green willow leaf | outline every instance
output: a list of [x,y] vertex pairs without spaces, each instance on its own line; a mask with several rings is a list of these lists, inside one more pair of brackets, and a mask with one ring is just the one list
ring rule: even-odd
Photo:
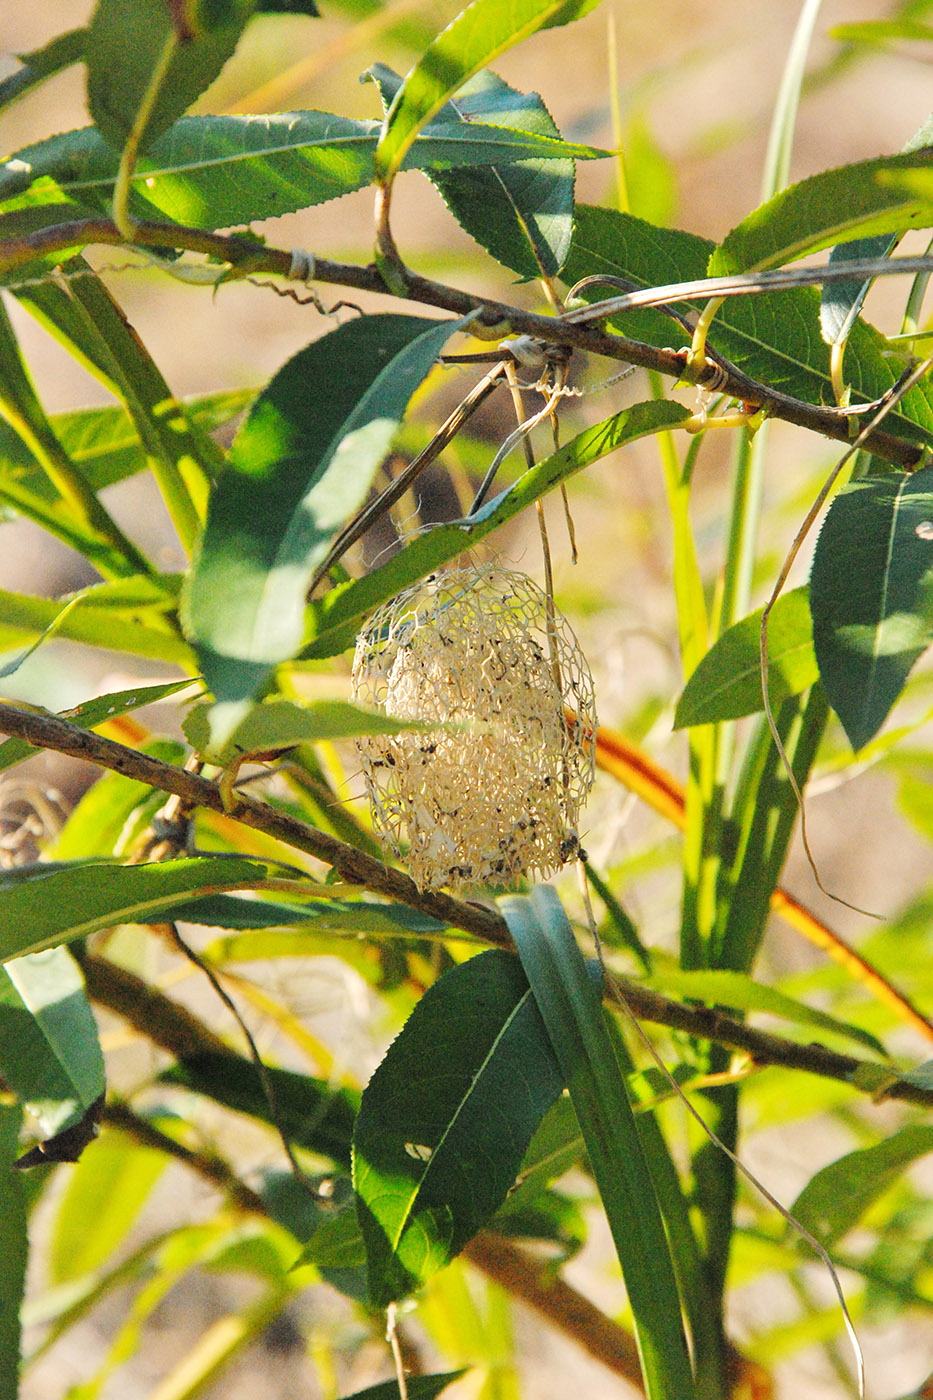
[[87,36],[88,104],[93,119],[107,141],[119,151],[127,141],[165,47],[174,32],[176,47],[143,130],[141,147],[151,143],[207,89],[234,51],[257,0],[237,0],[232,4],[214,5],[219,19],[197,32],[180,32],[185,21],[161,0],[98,0]]
[[[138,433],[125,409],[117,406],[79,410],[50,416],[50,423],[65,451],[82,471],[93,490],[97,491],[126,479],[146,469],[148,464]],[[9,475],[23,487],[52,503],[54,493],[44,472],[36,466],[34,459],[20,439],[5,423],[0,422],[0,475]],[[255,390],[231,390],[201,396],[182,402],[184,414],[204,432],[210,432],[228,422],[249,406],[255,396]],[[0,519],[13,519],[18,513],[0,504]]]
[[[137,217],[219,228],[292,212],[342,196],[371,183],[381,123],[313,111],[269,115],[188,117],[180,119],[139,159],[131,185],[131,209]],[[20,150],[0,165],[0,200],[10,209],[30,192],[41,213],[42,201],[49,205],[48,223],[110,209],[118,158],[93,127],[66,132]],[[477,122],[455,124],[447,120],[427,128],[405,158],[404,169],[440,172],[463,166],[502,165],[535,159],[543,162],[601,158],[605,152],[589,146],[565,142],[556,135]],[[74,202],[71,210],[58,207],[63,199]]]
[[690,414],[677,403],[662,400],[639,403],[582,432],[573,440],[526,472],[516,483],[498,495],[470,521],[438,526],[408,543],[391,560],[362,579],[336,587],[311,607],[313,638],[302,655],[327,657],[353,644],[358,619],[377,605],[463,552],[578,471],[635,439],[674,427]]
[[159,1075],[159,1082],[182,1087],[206,1096],[233,1110],[274,1125],[276,1117],[291,1142],[323,1156],[342,1167],[350,1167],[351,1142],[358,1101],[352,1092],[299,1073],[267,1066],[266,1073],[272,1088],[276,1107],[274,1116],[263,1084],[253,1062],[232,1054],[204,1054],[189,1058]]
[[837,243],[930,226],[933,221],[933,191],[924,179],[922,191],[911,188],[909,176],[931,171],[933,151],[923,149],[889,157],[872,159],[823,172],[791,186],[767,201],[735,227],[711,256],[708,269],[711,276],[778,267]]
[[194,654],[173,625],[167,620],[156,588],[149,590],[141,580],[126,580],[126,593],[108,592],[124,585],[97,585],[84,591],[79,606],[73,606],[76,595],[60,600],[43,598],[0,590],[0,653],[33,642],[51,628],[57,638],[80,642],[108,650],[170,663],[193,672],[198,670]]
[[[179,921],[232,930],[244,930],[244,936],[220,939],[203,951],[203,956],[218,962],[264,959],[277,956],[308,956],[312,951],[324,953],[329,945],[317,935],[335,933],[418,937],[443,932],[446,926],[419,911],[397,903],[383,903],[365,899],[351,901],[323,898],[300,905],[287,905],[267,900],[241,898],[231,895],[217,895],[187,902],[176,907],[175,916]],[[294,929],[294,933],[265,933],[253,938],[248,931]],[[307,938],[302,931],[302,926],[311,926]]]
[[791,1212],[798,1221],[829,1249],[847,1234],[858,1222],[867,1209],[894,1183],[913,1162],[933,1151],[933,1127],[917,1124],[903,1128],[876,1145],[849,1153],[816,1173],[794,1202]]
[[24,1292],[28,1247],[27,1223],[22,1175],[13,1168],[18,1152],[18,1141],[22,1112],[19,1106],[11,1103],[0,1103],[0,1400],[16,1400],[19,1393],[21,1327],[20,1314]]
[[[497,260],[526,278],[557,275],[570,249],[573,226],[575,168],[572,158],[563,161],[529,160],[490,169],[468,168],[444,173],[426,172],[460,225]],[[478,74],[458,95],[455,103],[447,103],[436,115],[435,126],[445,122],[456,126],[483,121],[559,139],[560,133],[538,93],[522,94],[489,71]],[[383,64],[374,64],[367,74],[377,83],[385,110],[389,108],[403,81]]]
[[65,948],[55,948],[32,956],[13,959],[0,968],[0,1068],[10,1089],[38,1120],[43,1137],[51,1137],[82,1118],[105,1090],[104,1065],[96,1025],[77,964]]
[[96,861],[25,866],[0,872],[0,962],[57,945],[117,924],[165,920],[177,902],[195,895],[258,887],[275,874],[277,867],[257,860],[221,855],[128,866]]
[[[798,288],[790,291],[730,299],[718,311],[711,334],[713,344],[749,376],[818,405],[833,400],[829,349],[817,332],[820,294],[814,288]],[[624,277],[644,288],[703,277],[715,245],[694,235],[674,229],[659,228],[633,216],[577,204],[573,245],[561,278],[569,285],[586,276],[604,273]],[[846,354],[846,377],[855,398],[870,402],[892,387],[896,373],[885,353],[887,340],[861,319],[853,327]],[[887,427],[924,444],[933,426],[933,390],[926,384],[911,391],[886,419]],[[653,310],[625,314],[616,321],[621,332],[659,346],[680,345],[685,333],[663,314]],[[585,294],[587,300],[600,298],[598,287]]]
[[562,1089],[562,1078],[519,961],[502,950],[490,950],[449,971],[425,993],[364,1091],[352,1143],[358,1216],[366,1245],[370,1298],[377,1307],[409,1294],[451,1260],[491,1217],[508,1195],[535,1129]]
[[491,63],[508,48],[540,29],[565,24],[593,9],[600,0],[475,0],[435,38],[403,83],[386,118],[374,161],[376,177],[381,183],[390,182],[402,166],[405,156],[422,128],[468,80]]
[[[761,711],[763,707],[760,661],[760,636],[763,607],[736,623],[721,636],[692,673],[677,704],[673,727],[679,728],[740,718]],[[775,710],[786,699],[807,689],[818,678],[807,589],[802,587],[781,596],[771,611],[768,626],[768,665],[769,697]]]
[[[824,286],[821,295],[820,316],[821,334],[829,345],[840,344],[846,340],[859,313],[872,283],[871,279],[861,282],[835,283]],[[858,258],[874,258],[887,256],[896,246],[899,240],[898,233],[865,239],[859,239],[834,246],[830,256],[830,265]],[[933,116],[908,141],[903,148],[904,152],[916,151],[930,145],[933,140]]]
[[570,925],[556,892],[550,886],[538,886],[528,897],[508,896],[499,905],[510,928],[575,1109],[620,1262],[637,1335],[647,1400],[691,1400],[695,1393],[673,1263],[651,1175],[619,1065],[604,1021],[600,995],[590,978]]
[[[85,1151],[70,1173],[66,1189],[60,1200],[51,1232],[47,1253],[51,1283],[58,1284],[75,1280],[103,1268],[116,1256],[169,1163],[169,1157],[161,1151],[133,1142],[124,1135],[108,1131]],[[88,1221],[94,1221],[93,1231],[85,1227]]]
[[855,750],[867,744],[877,733],[899,695],[916,660],[933,640],[933,467],[908,475],[897,473],[856,482],[839,493],[828,512],[816,545],[810,581],[810,602],[816,658],[826,694]]
[[[303,642],[306,587],[337,533],[362,505],[411,397],[430,370],[446,340],[470,319],[433,321],[411,316],[389,314],[360,317],[315,341],[289,360],[257,398],[231,449],[230,464],[212,494],[203,542],[184,597],[184,618],[206,679],[218,702],[240,705],[262,692],[277,664],[297,654]],[[226,712],[223,740],[243,714]]]
[[217,750],[211,743],[210,705],[195,705],[183,721],[183,730],[190,744],[199,754],[211,757],[215,763],[227,764],[239,756],[252,753],[277,752],[300,744],[342,740],[363,735],[390,734],[423,727],[418,721],[401,720],[358,704],[341,700],[320,700],[300,703],[281,698],[273,698],[253,707]]
[[868,1047],[876,1054],[886,1056],[884,1045],[868,1031],[805,1004],[740,972],[724,970],[686,971],[671,967],[660,970],[645,980],[647,985],[666,994],[745,1012],[756,1011],[773,1015],[800,1025],[816,1027]]

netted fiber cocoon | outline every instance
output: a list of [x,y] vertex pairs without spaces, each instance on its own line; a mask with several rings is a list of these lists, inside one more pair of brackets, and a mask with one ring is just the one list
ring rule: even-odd
[[579,814],[593,781],[596,720],[591,671],[567,622],[528,576],[493,566],[468,567],[432,576],[383,605],[358,638],[352,674],[354,697],[399,718],[461,722],[464,728],[411,731],[359,740],[362,767],[376,833],[386,848],[407,859],[409,872],[420,889],[511,883],[525,874],[548,875],[573,855]]

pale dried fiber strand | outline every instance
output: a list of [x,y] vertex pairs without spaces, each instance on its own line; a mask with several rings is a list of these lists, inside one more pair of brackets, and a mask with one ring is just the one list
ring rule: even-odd
[[453,568],[399,594],[374,615],[358,639],[352,674],[354,697],[398,718],[441,721],[458,726],[360,739],[361,763],[375,829],[384,847],[406,861],[411,876],[420,889],[511,884],[524,875],[549,875],[577,853],[576,826],[594,775],[596,718],[592,675],[568,622],[550,605],[544,592],[526,575],[490,565]]

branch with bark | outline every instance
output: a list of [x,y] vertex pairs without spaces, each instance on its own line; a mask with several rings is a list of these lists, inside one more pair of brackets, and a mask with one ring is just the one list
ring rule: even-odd
[[[544,316],[418,276],[405,269],[404,299],[462,316],[475,313],[474,332],[491,339],[524,334],[549,345],[562,345],[655,371],[677,380],[686,380],[762,410],[767,416],[778,418],[843,443],[852,441],[852,413],[806,402],[753,379],[709,348],[703,367],[693,368],[688,351],[657,347],[606,331],[573,316]],[[0,277],[15,290],[14,273],[29,269],[24,283],[55,274],[36,272],[37,260],[93,245],[118,246],[130,251],[147,247],[195,252],[226,263],[230,267],[229,281],[265,273],[295,282],[295,252],[259,244],[242,236],[217,233],[173,223],[140,222],[134,225],[136,243],[130,244],[112,219],[74,220],[0,242]],[[374,263],[362,266],[302,255],[299,261],[304,275],[310,267],[314,282],[392,296],[399,294],[387,283]],[[877,427],[865,436],[865,449],[896,466],[912,470],[923,460],[924,448]],[[302,300],[293,290],[284,293]],[[307,301],[320,306],[313,295]]]
[[[106,738],[53,715],[0,702],[0,731],[40,748],[50,749],[125,775],[167,793],[179,796],[187,805],[217,812],[315,857],[333,868],[345,881],[409,905],[492,946],[512,948],[508,926],[496,909],[438,893],[420,891],[409,877],[310,825],[255,799],[237,794],[235,806],[226,809],[218,784]],[[886,1065],[833,1051],[819,1044],[802,1045],[749,1026],[719,1010],[676,1002],[625,977],[615,976],[615,988],[636,1017],[744,1052],[759,1066],[776,1065],[846,1082],[862,1092],[925,1106],[933,1106],[933,1090],[896,1073]],[[115,1008],[133,1020],[132,1009],[151,1000],[153,990],[142,983]],[[158,1021],[145,1012],[142,1030],[163,1045],[153,1031]]]

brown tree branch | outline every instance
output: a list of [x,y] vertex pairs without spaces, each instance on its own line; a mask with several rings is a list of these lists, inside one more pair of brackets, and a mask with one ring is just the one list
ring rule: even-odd
[[[830,1050],[819,1044],[802,1045],[751,1027],[715,1009],[685,1005],[656,993],[628,978],[616,976],[618,990],[636,1017],[743,1051],[759,1065],[776,1065],[841,1080],[864,1092],[929,1107],[933,1105],[933,1091],[898,1075],[886,1080],[886,1066]],[[331,866],[347,881],[408,904],[450,926],[469,932],[492,946],[513,947],[507,924],[497,910],[434,892],[420,892],[410,878],[313,827],[253,799],[238,794],[236,806],[226,815],[314,856]],[[125,775],[182,798],[188,805],[223,812],[223,804],[216,784],[48,714],[0,702],[0,730],[39,747],[52,749]],[[140,1029],[150,1035],[148,1021],[158,993],[140,983],[150,1008]],[[114,1006],[135,1024],[133,1007]]]
[[[838,410],[807,403],[751,378],[710,351],[710,362],[696,375],[688,371],[685,351],[656,347],[558,316],[541,316],[495,300],[478,296],[405,272],[405,299],[461,316],[478,312],[475,328],[492,339],[511,334],[528,335],[549,344],[561,344],[656,371],[675,379],[689,379],[762,409],[768,414],[841,442],[851,441],[851,418]],[[294,280],[294,253],[260,244],[241,236],[222,234],[176,224],[141,222],[134,226],[139,244],[201,253],[228,263],[239,277],[264,273]],[[133,248],[110,219],[76,220],[9,239],[0,244],[0,274],[9,282],[10,275],[35,263],[37,259],[93,244]],[[316,257],[312,270],[313,281],[394,296],[375,265],[358,266]],[[924,448],[879,428],[866,437],[866,448],[892,464],[911,469],[922,459]]]

